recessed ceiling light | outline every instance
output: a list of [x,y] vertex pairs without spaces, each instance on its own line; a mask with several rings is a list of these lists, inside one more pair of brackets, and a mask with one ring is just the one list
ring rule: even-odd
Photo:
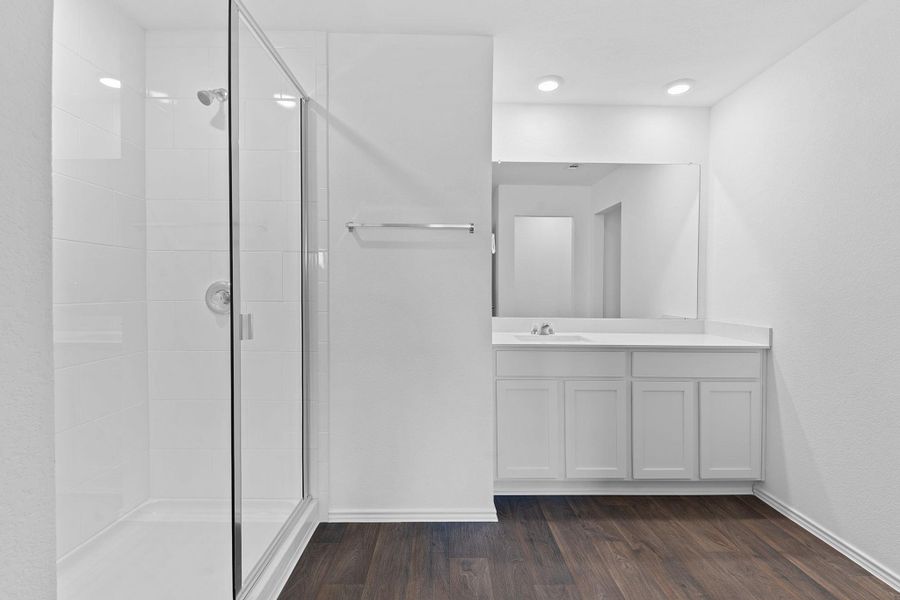
[[115,89],[121,89],[122,85],[121,81],[117,79],[109,77],[100,77],[99,82],[104,86]]
[[677,80],[670,83],[665,86],[668,94],[674,96],[682,95],[692,90],[695,81],[688,79],[680,79],[682,80]]
[[561,86],[563,79],[556,75],[546,75],[538,79],[537,88],[543,92],[551,92],[557,90]]

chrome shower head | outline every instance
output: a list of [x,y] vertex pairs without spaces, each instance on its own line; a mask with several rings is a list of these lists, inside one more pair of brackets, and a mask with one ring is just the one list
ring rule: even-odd
[[221,103],[228,99],[228,91],[222,87],[217,89],[209,90],[201,90],[197,92],[197,96],[200,102],[206,106],[210,106],[214,100],[215,100]]

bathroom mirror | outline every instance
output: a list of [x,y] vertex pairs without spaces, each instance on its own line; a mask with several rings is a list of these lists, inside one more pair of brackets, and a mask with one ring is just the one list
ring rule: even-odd
[[493,277],[494,316],[506,317],[697,318],[700,168],[692,164],[631,164],[498,162],[493,165],[493,222],[494,244]]

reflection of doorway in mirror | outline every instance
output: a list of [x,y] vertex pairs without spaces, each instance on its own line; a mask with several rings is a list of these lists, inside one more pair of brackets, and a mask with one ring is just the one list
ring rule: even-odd
[[594,214],[592,270],[592,289],[591,308],[593,317],[616,318],[621,317],[621,244],[622,216],[621,203],[618,203],[603,211]]
[[523,314],[558,316],[574,316],[574,286],[573,265],[574,221],[572,217],[538,216],[515,216],[514,221],[514,265],[516,297]]

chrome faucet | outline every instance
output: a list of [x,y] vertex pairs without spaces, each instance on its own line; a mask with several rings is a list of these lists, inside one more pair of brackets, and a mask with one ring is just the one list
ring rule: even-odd
[[539,335],[544,336],[549,335],[553,335],[554,331],[550,322],[545,322],[538,326],[537,324],[533,324],[531,332],[532,335]]

